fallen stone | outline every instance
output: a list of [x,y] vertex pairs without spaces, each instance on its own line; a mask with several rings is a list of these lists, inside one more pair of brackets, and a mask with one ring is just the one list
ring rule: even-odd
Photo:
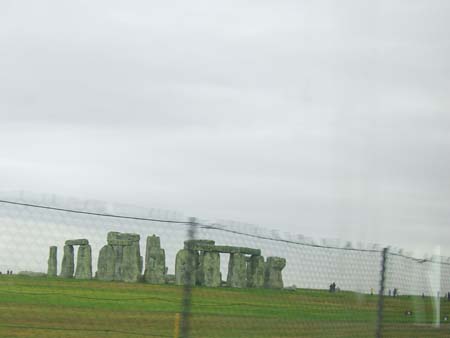
[[89,243],[90,242],[86,239],[73,239],[71,240],[67,240],[65,243],[65,245],[73,245],[71,246],[78,245],[88,245]]
[[62,261],[60,277],[67,278],[72,278],[74,273],[74,249],[72,245],[65,245],[64,248],[63,258]]
[[45,277],[48,275],[45,273],[40,272],[26,271],[20,271],[18,274],[18,275],[32,277]]
[[245,288],[247,285],[246,276],[247,278],[246,265],[246,257],[241,253],[231,253],[229,261],[227,281],[227,285],[231,287],[241,288]]
[[48,266],[47,275],[50,277],[56,277],[57,275],[57,247],[55,246],[51,246],[49,250]]
[[199,256],[198,252],[186,249],[183,249],[177,252],[176,258],[175,269],[176,285],[189,285],[193,286],[196,284],[197,270],[199,260]]
[[89,245],[80,245],[78,249],[77,258],[77,262],[75,274],[75,278],[78,279],[92,279],[92,257],[91,246]]
[[144,281],[148,283],[155,284],[164,284],[166,280],[165,279],[166,272],[165,257],[165,253],[164,249],[161,249],[160,238],[154,235],[147,237],[146,248],[145,268],[144,275]]
[[264,287],[269,288],[281,289],[283,286],[282,271],[286,265],[286,259],[278,257],[268,257],[265,266],[265,274]]
[[263,256],[252,256],[248,259],[247,266],[247,286],[251,288],[261,288],[264,286],[264,282],[265,264]]

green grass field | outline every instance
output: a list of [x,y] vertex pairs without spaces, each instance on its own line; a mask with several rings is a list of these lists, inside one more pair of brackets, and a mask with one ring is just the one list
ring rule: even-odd
[[[0,337],[174,337],[177,313],[181,311],[182,288],[171,285],[158,286],[154,285],[118,283],[23,277],[1,275],[0,280]],[[347,292],[331,294],[326,291],[303,290],[291,291],[283,290],[211,288],[194,288],[192,294],[191,338],[222,338],[329,337],[374,337],[378,297]],[[431,298],[405,297],[386,298],[383,337],[403,337],[407,338],[450,337],[450,326],[444,321],[440,328],[433,328],[433,304]],[[441,317],[450,314],[450,302],[441,302]],[[407,309],[413,311],[413,316],[404,316]]]

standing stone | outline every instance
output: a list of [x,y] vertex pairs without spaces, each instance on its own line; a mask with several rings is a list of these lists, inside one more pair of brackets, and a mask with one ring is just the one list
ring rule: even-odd
[[199,260],[199,255],[197,251],[190,250],[186,249],[183,249],[177,252],[176,258],[175,269],[176,285],[189,285],[194,286],[196,283],[197,272],[197,268]]
[[114,258],[114,263],[115,261],[114,268],[114,276],[113,280],[118,281],[122,281],[123,279],[122,269],[123,257],[123,250],[124,246],[114,245],[113,244]]
[[116,281],[135,282],[140,281],[143,264],[143,259],[140,253],[140,248],[139,244],[140,234],[113,232],[109,232],[107,236],[107,245],[100,250],[98,262],[98,270],[96,275],[98,279],[110,281],[112,280]]
[[229,287],[243,288],[247,286],[246,275],[247,275],[246,268],[246,258],[244,254],[238,253],[231,253],[230,256],[228,270],[227,283]]
[[98,259],[97,274],[97,279],[105,281],[113,281],[115,272],[115,252],[113,246],[109,245],[105,245],[100,251]]
[[121,275],[123,281],[128,282],[138,282],[141,278],[141,263],[142,259],[140,253],[140,247],[138,241],[133,241],[131,245],[123,246],[123,255],[121,265]]
[[48,266],[47,276],[52,277],[56,277],[57,275],[57,247],[55,246],[51,246],[49,251]]
[[265,267],[264,256],[251,256],[248,262],[247,271],[247,286],[251,288],[260,288],[264,286],[264,281]]
[[200,251],[198,256],[198,260],[196,268],[196,280],[195,284],[200,286],[204,285],[204,281],[203,262],[203,256],[205,252],[204,251]]
[[144,264],[144,260],[143,256],[139,256],[139,261],[138,268],[141,273],[143,270]]
[[200,259],[198,279],[199,284],[204,286],[211,287],[218,287],[221,285],[220,262],[220,254],[217,252],[206,252],[201,253]]
[[74,273],[74,249],[72,245],[65,245],[64,248],[64,252],[62,261],[61,270],[60,276],[64,278],[72,278]]
[[264,286],[267,288],[283,288],[282,270],[286,265],[286,259],[278,257],[268,257],[265,266],[265,275]]
[[165,262],[165,253],[164,249],[161,249],[160,242],[160,238],[154,235],[152,236],[147,236],[146,249],[145,267],[144,278],[145,282],[155,284],[164,284],[165,282],[166,269]]
[[77,262],[75,274],[75,278],[78,279],[92,279],[92,256],[91,247],[88,243],[87,245],[80,245],[78,249],[77,258]]

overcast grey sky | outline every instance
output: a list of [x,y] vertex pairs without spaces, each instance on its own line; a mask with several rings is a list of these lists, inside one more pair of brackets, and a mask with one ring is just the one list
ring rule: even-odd
[[316,238],[324,237],[387,243],[418,252],[433,250],[438,244],[450,256],[450,157],[450,4],[449,0],[259,1],[24,1],[2,0],[0,6],[0,190],[26,190],[179,210],[187,215],[238,220]]

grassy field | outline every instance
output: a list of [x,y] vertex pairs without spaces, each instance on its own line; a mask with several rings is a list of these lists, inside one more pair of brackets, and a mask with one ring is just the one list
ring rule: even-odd
[[[0,337],[174,337],[176,317],[181,310],[182,287],[170,285],[159,286],[151,285],[23,277],[1,275],[0,280]],[[220,338],[331,337],[374,337],[378,297],[347,292],[331,294],[326,291],[302,290],[293,291],[281,290],[247,289],[242,290],[225,288],[218,289],[204,288],[194,288],[192,296],[191,338]],[[431,298],[405,297],[386,298],[383,337],[407,338],[450,337],[450,325],[444,321],[439,329],[432,327],[433,315],[433,304]],[[441,302],[441,318],[450,313],[450,302]],[[405,316],[406,309],[414,312],[412,316]]]

